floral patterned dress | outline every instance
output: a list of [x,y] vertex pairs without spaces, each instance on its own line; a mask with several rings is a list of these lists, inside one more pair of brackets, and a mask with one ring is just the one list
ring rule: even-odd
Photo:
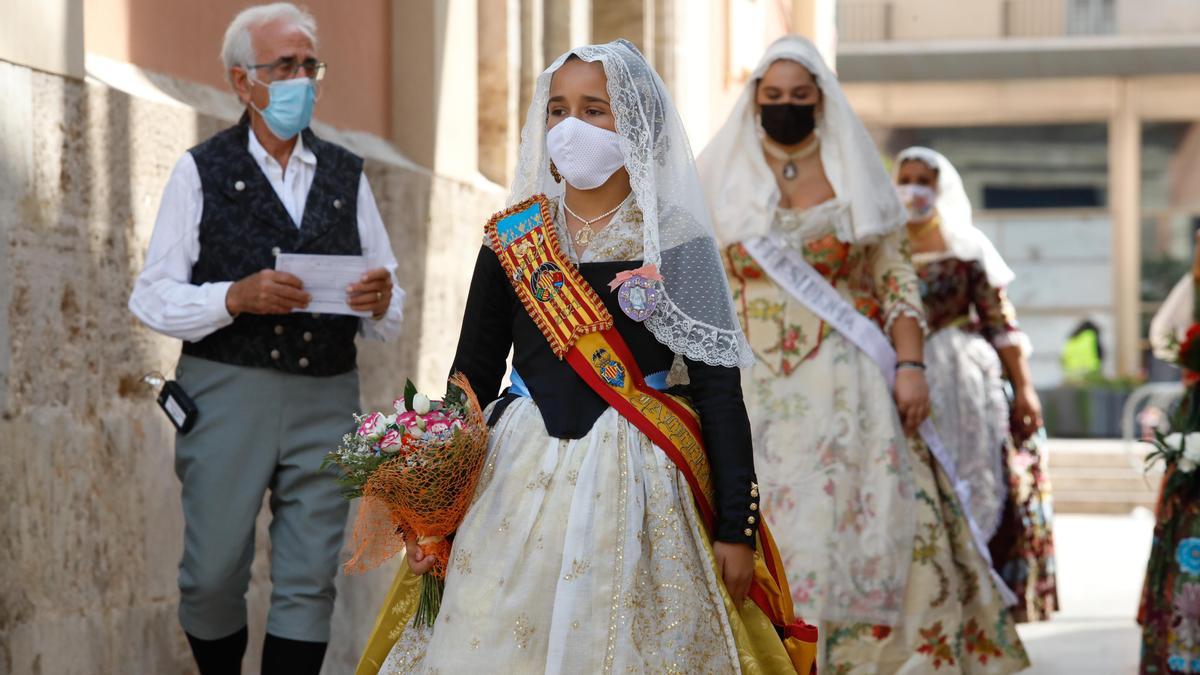
[[[820,619],[819,670],[823,673],[1012,673],[1029,664],[1010,615],[996,591],[984,559],[973,546],[964,515],[947,478],[923,443],[905,437],[887,382],[873,361],[767,277],[739,243],[724,252],[738,313],[758,360],[743,376],[743,389],[755,437],[755,463],[763,493],[763,508],[784,558],[798,614]],[[772,227],[863,314],[875,320],[886,332],[901,315],[923,320],[918,285],[902,230],[867,245],[851,245],[838,240],[839,220],[851,217],[846,203],[830,201],[804,211],[778,209]]]
[[1158,519],[1154,534],[1153,546],[1138,617],[1142,627],[1142,651],[1139,671],[1140,675],[1160,675],[1190,673],[1200,673],[1200,481],[1190,474],[1184,477],[1174,465],[1164,478],[1164,493],[1159,505]]
[[[1157,517],[1138,616],[1142,629],[1142,648],[1139,675],[1171,675],[1200,672],[1200,474],[1192,467],[1180,467],[1179,462],[1170,462],[1164,476],[1157,509]],[[1183,404],[1196,409],[1191,399],[1199,394],[1193,386]]]
[[994,566],[1020,600],[1013,612],[1018,621],[1045,620],[1058,608],[1052,526],[1052,507],[1046,457],[1040,434],[1023,441],[1010,436],[1009,410],[1003,371],[996,349],[1028,344],[1017,324],[1015,311],[1004,290],[989,284],[985,270],[978,261],[962,260],[944,252],[914,255],[931,333],[925,349],[935,428],[949,451],[954,453],[958,474],[971,485],[971,511],[985,536],[989,538]]

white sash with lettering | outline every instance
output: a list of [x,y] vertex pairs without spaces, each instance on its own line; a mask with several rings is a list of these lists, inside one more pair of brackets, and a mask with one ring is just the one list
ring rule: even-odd
[[[773,281],[867,355],[878,366],[890,389],[894,387],[897,356],[890,342],[878,325],[863,315],[847,302],[825,278],[808,264],[801,253],[782,242],[774,233],[742,242],[743,246]],[[926,419],[919,427],[918,432],[952,484],[969,527],[974,545],[985,560],[1000,594],[1007,606],[1015,605],[1017,598],[994,570],[988,546],[970,511],[970,488],[967,482],[959,479],[953,459],[944,448],[930,419]]]

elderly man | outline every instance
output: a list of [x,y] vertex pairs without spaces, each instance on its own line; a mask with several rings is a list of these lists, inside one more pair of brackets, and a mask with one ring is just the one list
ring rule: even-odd
[[[311,16],[287,2],[247,8],[229,25],[221,54],[230,84],[247,109],[239,123],[193,148],[178,161],[166,185],[146,260],[129,302],[130,310],[151,329],[184,341],[176,379],[198,406],[196,426],[176,439],[176,471],[181,483],[186,535],[180,571],[180,618],[201,673],[238,673],[248,639],[245,596],[254,552],[255,520],[265,493],[270,492],[272,596],[263,653],[262,673],[318,673],[328,640],[335,593],[334,582],[347,508],[333,477],[319,469],[324,456],[351,427],[359,403],[355,336],[387,340],[398,334],[404,293],[394,282],[395,259],[359,158],[307,129],[325,67],[316,54],[316,26]],[[304,312],[311,298],[298,277],[273,269],[279,253],[363,256],[368,271],[346,289],[348,307],[371,318]]]

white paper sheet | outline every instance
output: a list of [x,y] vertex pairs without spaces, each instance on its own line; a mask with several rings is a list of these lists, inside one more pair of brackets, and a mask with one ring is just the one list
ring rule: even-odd
[[298,312],[351,315],[365,318],[370,316],[369,312],[352,310],[348,303],[347,287],[359,281],[367,270],[366,259],[360,256],[318,255],[282,253],[276,257],[275,269],[295,275],[302,281],[305,290],[312,298],[308,308],[292,310]]

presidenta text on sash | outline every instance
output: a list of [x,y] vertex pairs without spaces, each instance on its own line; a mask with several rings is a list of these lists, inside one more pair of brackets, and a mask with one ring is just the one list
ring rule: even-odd
[[[867,355],[879,368],[891,390],[895,384],[896,353],[889,340],[877,324],[859,312],[837,292],[835,288],[803,258],[802,254],[780,241],[776,235],[769,234],[742,242],[744,248],[773,281]],[[970,511],[970,488],[968,482],[959,479],[954,461],[940,440],[931,420],[926,418],[917,430],[953,486],[968,524],[974,544],[987,563],[994,582],[1004,602],[1011,607],[1018,600],[993,568],[989,548]]]

